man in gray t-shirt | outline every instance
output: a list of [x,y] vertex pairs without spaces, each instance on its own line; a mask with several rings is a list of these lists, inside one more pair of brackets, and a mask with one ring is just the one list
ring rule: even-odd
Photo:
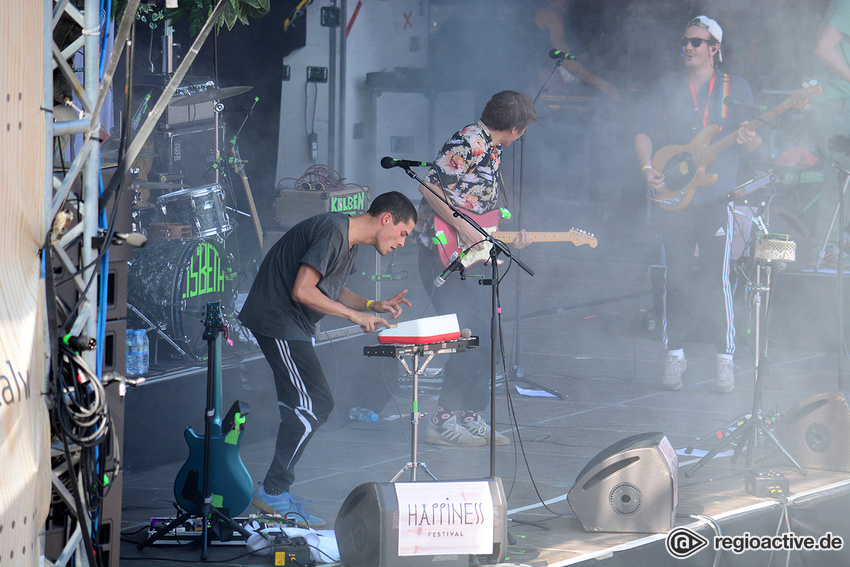
[[251,330],[273,371],[281,416],[274,457],[264,480],[258,487],[253,504],[266,512],[292,516],[299,524],[321,528],[325,521],[306,512],[299,499],[288,494],[294,478],[294,467],[316,429],[327,420],[333,408],[333,397],[312,344],[313,326],[326,315],[342,317],[360,326],[366,333],[390,326],[378,313],[389,313],[392,320],[402,313],[402,304],[410,306],[405,289],[388,300],[369,300],[352,292],[343,284],[354,269],[358,245],[372,245],[382,256],[403,245],[417,221],[416,209],[407,197],[395,191],[377,196],[367,213],[351,217],[337,213],[326,213],[304,220],[285,233],[264,258],[239,317],[240,321]]

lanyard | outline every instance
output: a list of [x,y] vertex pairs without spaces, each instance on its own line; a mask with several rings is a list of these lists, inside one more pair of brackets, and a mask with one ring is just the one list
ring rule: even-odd
[[[712,76],[709,84],[709,88],[708,97],[703,114],[703,125],[704,129],[707,125],[708,119],[708,109],[711,96],[714,84],[715,83],[716,71]],[[693,102],[697,111],[699,111],[699,107],[696,90],[692,81],[689,80],[690,84],[690,88]]]

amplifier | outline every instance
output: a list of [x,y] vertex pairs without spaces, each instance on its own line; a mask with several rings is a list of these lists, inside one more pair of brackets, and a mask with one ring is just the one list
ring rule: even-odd
[[370,197],[368,187],[354,186],[333,191],[323,190],[307,190],[292,188],[280,189],[277,194],[275,205],[275,222],[283,228],[290,228],[302,220],[324,212],[340,212],[352,215],[364,212],[370,207]]
[[170,105],[167,108],[167,123],[171,129],[175,126],[197,121],[214,119],[214,101],[209,101],[191,105],[188,104],[180,106]]
[[755,258],[769,261],[788,262],[794,262],[796,258],[796,243],[790,239],[788,235],[771,234],[757,238],[755,245],[754,254]]

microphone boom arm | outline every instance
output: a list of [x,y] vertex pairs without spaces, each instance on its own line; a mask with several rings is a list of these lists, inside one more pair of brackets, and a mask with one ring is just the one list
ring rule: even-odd
[[476,230],[482,235],[482,240],[490,243],[495,251],[495,255],[502,254],[511,259],[524,271],[530,276],[534,276],[534,271],[517,257],[513,255],[508,247],[498,240],[494,238],[482,227],[468,215],[458,208],[437,192],[408,167],[400,166],[408,176],[415,180],[425,187],[448,207],[452,210],[453,216],[461,218]]

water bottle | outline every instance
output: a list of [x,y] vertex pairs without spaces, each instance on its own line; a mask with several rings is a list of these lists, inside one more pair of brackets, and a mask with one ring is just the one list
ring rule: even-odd
[[137,332],[140,338],[141,361],[140,374],[146,374],[149,370],[149,363],[150,343],[145,329],[139,329]]
[[131,375],[137,375],[141,374],[141,356],[139,339],[135,329],[127,329],[126,334],[125,360],[126,370],[126,374]]
[[351,420],[367,423],[371,423],[378,420],[378,415],[370,409],[357,407],[352,407],[349,416]]

